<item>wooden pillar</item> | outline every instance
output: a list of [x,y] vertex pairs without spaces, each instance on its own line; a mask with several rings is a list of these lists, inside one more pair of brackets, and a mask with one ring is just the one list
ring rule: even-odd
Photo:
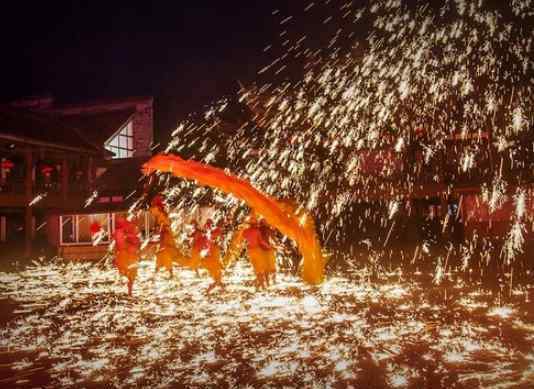
[[32,249],[33,230],[33,214],[32,209],[29,205],[33,198],[33,158],[31,149],[27,149],[25,152],[25,195],[26,199],[25,216],[25,256],[30,257]]
[[1,241],[3,243],[7,241],[7,225],[6,220],[7,222],[6,216],[0,216],[0,243]]
[[62,196],[63,200],[66,200],[69,192],[69,167],[68,162],[66,158],[64,158],[62,162],[61,173],[61,188]]

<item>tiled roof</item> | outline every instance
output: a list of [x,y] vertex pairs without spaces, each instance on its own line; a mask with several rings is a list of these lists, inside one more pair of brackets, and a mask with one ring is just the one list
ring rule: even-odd
[[129,108],[125,109],[100,112],[83,112],[75,114],[55,114],[57,118],[69,126],[83,130],[88,140],[95,144],[102,145],[114,134],[130,120],[135,113],[135,108]]
[[50,147],[67,150],[73,150],[95,154],[103,155],[105,151],[102,146],[93,143],[77,128],[66,123],[59,118],[51,115],[12,108],[13,107],[0,106],[0,137],[6,139],[10,139],[14,141],[20,141]]
[[100,111],[109,108],[113,109],[112,106],[134,106],[137,104],[153,104],[153,96],[128,96],[130,97],[112,98],[102,98],[89,101],[85,101],[80,103],[58,104],[55,104],[50,108],[56,111],[61,111],[65,113],[69,111],[75,111],[80,109],[85,110],[92,109],[92,108]]

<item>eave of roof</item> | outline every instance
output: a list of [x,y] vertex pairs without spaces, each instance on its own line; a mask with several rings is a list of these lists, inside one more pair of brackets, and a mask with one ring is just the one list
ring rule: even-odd
[[128,123],[132,120],[135,114],[135,108],[127,108],[123,109],[101,112],[84,112],[76,114],[55,114],[59,121],[60,120],[75,128],[83,130],[86,137],[92,143],[102,145],[112,137]]
[[99,155],[106,154],[106,149],[99,151],[93,150],[89,150],[85,148],[77,147],[50,142],[42,141],[34,139],[27,137],[16,136],[0,132],[0,139],[2,139],[13,142],[18,142],[38,146],[67,151],[71,151],[87,153],[95,155]]
[[69,127],[56,118],[49,115],[25,110],[2,106],[0,109],[0,135],[3,139],[31,144],[46,147],[51,147],[57,149],[87,153],[97,155],[105,155],[105,149],[88,141],[78,128]]
[[130,96],[132,97],[120,98],[100,99],[78,103],[57,105],[48,111],[65,114],[69,115],[69,111],[79,111],[80,109],[85,111],[90,110],[100,111],[109,109],[110,110],[117,109],[112,106],[133,106],[137,104],[148,104],[152,105],[154,100],[153,96]]

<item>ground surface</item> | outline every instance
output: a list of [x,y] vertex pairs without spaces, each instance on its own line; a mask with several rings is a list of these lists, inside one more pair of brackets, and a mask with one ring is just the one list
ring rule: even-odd
[[370,284],[366,281],[333,276],[318,288],[304,286],[299,279],[281,275],[277,284],[266,292],[256,293],[251,282],[252,278],[247,265],[239,263],[226,275],[226,291],[204,294],[210,281],[183,270],[170,282],[162,272],[153,280],[153,263],[143,262],[133,298],[125,296],[125,285],[112,268],[85,263],[54,263],[32,265],[16,273],[0,273],[1,324],[0,349],[0,387],[212,387],[366,387],[454,388],[499,387],[532,388],[534,384],[534,311],[532,307],[533,289],[525,288],[503,307],[492,297],[458,282],[437,286],[425,285],[391,276],[388,281]]

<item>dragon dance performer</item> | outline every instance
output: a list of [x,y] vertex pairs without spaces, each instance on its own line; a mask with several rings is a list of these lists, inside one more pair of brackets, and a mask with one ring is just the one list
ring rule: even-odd
[[257,220],[257,218],[253,212],[249,218],[249,227],[243,231],[243,237],[247,243],[247,247],[248,255],[256,276],[256,287],[260,289],[268,287],[270,282],[274,277],[276,273],[276,262],[275,251],[269,241],[268,231],[265,225]]
[[195,271],[198,277],[199,275],[198,269],[201,267],[202,254],[208,249],[208,243],[207,238],[202,230],[196,221],[194,221],[193,224],[192,240],[191,253],[191,257],[189,265],[191,269]]
[[217,241],[223,232],[219,226],[213,227],[212,219],[208,219],[205,225],[206,233],[206,255],[201,262],[201,266],[206,269],[214,281],[207,289],[208,294],[214,287],[219,286],[223,287],[222,276],[223,266],[221,260],[221,253],[219,245]]
[[295,242],[302,256],[302,278],[308,283],[314,285],[320,284],[324,280],[325,260],[315,228],[314,218],[303,210],[287,210],[285,206],[275,199],[258,190],[248,182],[221,169],[202,163],[191,160],[185,160],[176,155],[159,154],[153,157],[143,165],[142,172],[147,175],[157,172],[162,173],[169,173],[177,177],[195,181],[200,186],[208,186],[234,196],[242,200],[253,210],[263,217],[268,224]]
[[274,282],[276,273],[276,261],[275,250],[272,246],[269,239],[270,231],[263,221],[259,222],[254,212],[236,230],[230,242],[223,262],[226,267],[230,266],[240,255],[246,243],[248,255],[256,277],[256,286],[258,289],[267,287],[271,282]]
[[173,263],[175,262],[183,266],[187,266],[188,264],[186,259],[182,252],[177,247],[172,232],[170,220],[164,206],[162,197],[158,195],[152,200],[150,210],[151,214],[155,217],[156,221],[160,228],[160,240],[158,249],[156,253],[156,273],[162,268],[167,269],[171,278],[173,275]]
[[264,219],[260,219],[260,230],[262,233],[264,240],[267,244],[263,246],[263,249],[267,251],[265,255],[266,265],[266,275],[265,273],[267,287],[268,286],[276,281],[276,274],[277,270],[276,265],[276,254],[275,247],[273,246],[271,237],[272,235],[272,231]]
[[132,296],[133,285],[137,275],[138,262],[139,258],[139,251],[141,243],[138,234],[137,226],[132,222],[121,217],[117,217],[115,223],[115,230],[114,234],[115,246],[115,251],[114,264],[117,268],[120,274],[128,278],[128,295]]

